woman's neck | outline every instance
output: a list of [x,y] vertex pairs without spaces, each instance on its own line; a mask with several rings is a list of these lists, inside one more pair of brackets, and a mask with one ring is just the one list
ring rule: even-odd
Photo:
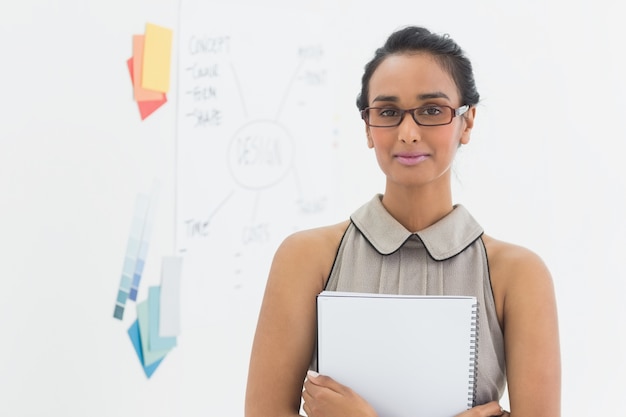
[[424,229],[433,224],[451,212],[453,208],[451,190],[444,191],[433,189],[433,187],[408,188],[397,189],[388,185],[382,199],[382,204],[391,215],[410,232],[416,232]]

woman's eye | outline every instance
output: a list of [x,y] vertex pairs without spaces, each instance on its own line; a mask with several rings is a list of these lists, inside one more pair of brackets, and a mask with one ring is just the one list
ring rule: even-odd
[[379,113],[380,116],[383,117],[394,117],[398,116],[398,111],[394,109],[381,109]]
[[437,116],[441,114],[442,114],[442,109],[438,106],[428,106],[430,107],[426,107],[422,108],[419,114],[421,115],[430,116]]

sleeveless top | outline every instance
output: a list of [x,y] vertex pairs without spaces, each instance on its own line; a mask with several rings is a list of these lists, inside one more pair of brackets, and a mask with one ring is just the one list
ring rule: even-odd
[[481,227],[463,206],[458,205],[445,217],[422,231],[412,233],[407,230],[388,213],[381,202],[382,195],[376,195],[372,200],[357,210],[351,217],[351,221],[343,236],[325,289],[331,291],[418,295],[452,295],[475,296],[478,301],[478,346],[475,405],[500,400],[506,385],[503,335],[499,325],[490,280],[486,251],[481,238],[483,231]]

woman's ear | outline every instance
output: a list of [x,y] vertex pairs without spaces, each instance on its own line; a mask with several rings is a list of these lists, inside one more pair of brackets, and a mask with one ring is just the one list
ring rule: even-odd
[[366,125],[366,132],[367,142],[368,148],[372,149],[374,146],[374,144],[371,135],[371,131],[370,127]]
[[469,110],[462,116],[464,120],[464,127],[461,135],[459,145],[464,144],[462,145],[469,144],[471,131],[474,125],[474,120],[476,112],[476,106],[471,106]]

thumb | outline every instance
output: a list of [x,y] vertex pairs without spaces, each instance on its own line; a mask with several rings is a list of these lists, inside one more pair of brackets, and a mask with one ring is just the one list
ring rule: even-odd
[[307,380],[315,385],[324,387],[336,392],[342,392],[343,386],[330,377],[325,375],[322,375],[315,371],[309,370],[307,373]]
[[[477,412],[479,416],[492,417],[500,417],[500,416],[504,417],[508,415],[499,404],[496,400],[488,403],[476,406],[471,409],[472,413]],[[465,415],[466,411],[457,416]]]
[[485,414],[485,415],[492,416],[503,416],[507,415],[504,410],[497,401],[493,401],[480,406],[484,408]]

